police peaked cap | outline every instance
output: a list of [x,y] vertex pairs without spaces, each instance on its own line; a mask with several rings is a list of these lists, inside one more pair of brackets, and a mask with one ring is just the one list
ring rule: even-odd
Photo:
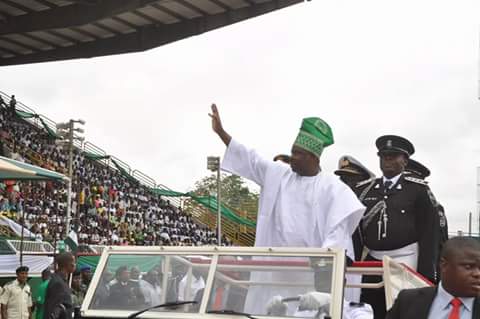
[[400,153],[404,154],[408,157],[414,154],[415,150],[413,144],[405,138],[399,136],[393,135],[385,135],[380,137],[376,141],[376,146],[378,150],[379,155],[387,153]]
[[422,179],[424,179],[429,176],[430,176],[430,170],[425,166],[419,162],[412,159],[409,159],[407,165],[405,169],[405,171],[409,172],[417,176]]

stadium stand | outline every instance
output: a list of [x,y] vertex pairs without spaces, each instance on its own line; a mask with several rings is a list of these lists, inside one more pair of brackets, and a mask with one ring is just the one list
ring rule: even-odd
[[[181,208],[150,192],[148,187],[133,178],[128,178],[118,169],[106,165],[101,161],[90,159],[87,153],[75,147],[73,161],[72,207],[73,225],[78,225],[78,244],[99,245],[216,245],[216,233],[207,227],[198,225],[190,215],[183,212]],[[52,242],[65,238],[65,214],[67,197],[65,185],[55,182],[26,182],[4,181],[0,194],[0,212],[19,223],[23,223],[35,235],[36,239]],[[19,116],[13,118],[6,107],[0,107],[0,155],[64,173],[67,169],[67,154],[60,146],[56,144],[51,132],[35,125]],[[230,241],[224,236],[223,244],[230,245]],[[22,210],[25,214],[25,221],[22,220]]]

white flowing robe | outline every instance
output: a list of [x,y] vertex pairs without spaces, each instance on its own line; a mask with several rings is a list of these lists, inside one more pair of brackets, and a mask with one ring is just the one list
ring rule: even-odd
[[[341,248],[346,249],[348,255],[353,259],[353,248],[351,236],[358,225],[365,209],[350,188],[342,182],[334,175],[321,172],[315,176],[309,177],[298,175],[287,165],[262,158],[254,151],[232,139],[225,153],[221,168],[225,170],[248,179],[258,184],[261,188],[257,221],[255,246],[264,247],[302,247]],[[249,290],[244,311],[254,314],[265,314],[266,306],[272,296],[279,295],[286,297],[293,297],[301,293],[307,292],[305,288],[285,287],[285,288],[253,286]],[[252,272],[251,280],[273,281],[310,282],[313,289],[313,274],[292,274],[289,278],[285,278],[285,272]]]

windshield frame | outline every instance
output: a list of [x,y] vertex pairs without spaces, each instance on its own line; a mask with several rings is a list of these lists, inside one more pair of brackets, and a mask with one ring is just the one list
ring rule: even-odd
[[[282,248],[266,247],[194,247],[154,246],[111,246],[104,249],[81,308],[82,317],[125,318],[139,310],[97,310],[89,309],[98,283],[111,255],[135,255],[194,256],[202,255],[211,257],[208,273],[205,283],[205,289],[204,296],[201,301],[199,311],[194,313],[180,312],[157,312],[147,311],[138,317],[143,318],[180,318],[184,319],[203,318],[226,318],[230,315],[208,314],[207,307],[208,301],[213,284],[219,256],[268,256],[291,257],[323,257],[332,258],[333,262],[332,277],[332,306],[330,310],[332,319],[340,319],[343,305],[343,294],[345,270],[345,250],[341,249],[306,248],[286,247]],[[253,315],[257,318],[287,318],[285,317],[265,316]],[[239,317],[231,315],[233,319]]]

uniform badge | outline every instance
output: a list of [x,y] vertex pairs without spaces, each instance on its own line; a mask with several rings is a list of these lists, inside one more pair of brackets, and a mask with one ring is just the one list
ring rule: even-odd
[[389,148],[393,147],[392,146],[392,140],[387,140],[386,146]]
[[342,160],[339,166],[341,167],[339,168],[344,168],[349,166],[350,164],[349,160],[345,159],[342,159]]

